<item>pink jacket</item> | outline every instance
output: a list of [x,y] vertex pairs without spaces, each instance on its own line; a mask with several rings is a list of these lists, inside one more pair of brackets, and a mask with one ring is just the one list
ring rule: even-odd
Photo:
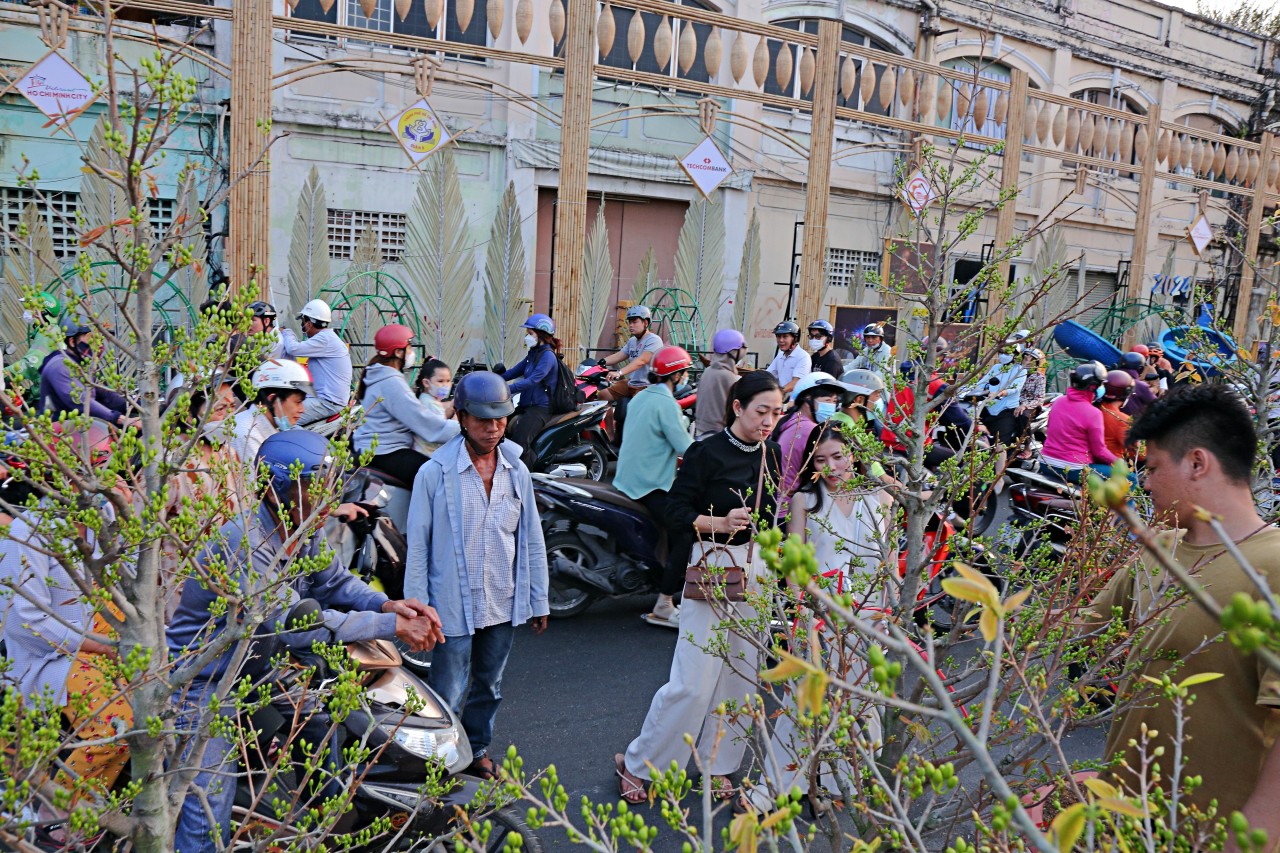
[[1055,460],[1081,466],[1096,462],[1110,465],[1118,458],[1106,448],[1102,412],[1092,405],[1093,395],[1088,392],[1074,388],[1068,390],[1065,395],[1054,402],[1049,412],[1042,455]]

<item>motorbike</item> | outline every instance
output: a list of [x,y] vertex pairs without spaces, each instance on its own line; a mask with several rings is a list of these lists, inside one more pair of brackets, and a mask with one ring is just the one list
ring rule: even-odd
[[583,478],[555,477],[535,473],[534,488],[543,527],[550,578],[549,605],[552,618],[567,618],[584,612],[596,599],[656,591],[668,549],[665,526],[642,506],[610,485]]
[[1080,488],[1045,476],[1032,469],[1011,467],[1007,473],[1012,482],[1008,490],[1013,523],[1018,532],[1017,553],[1022,556],[1030,554],[1043,542],[1048,545],[1056,556],[1063,557],[1071,536],[1070,530],[1076,523],[1077,505],[1081,498]]

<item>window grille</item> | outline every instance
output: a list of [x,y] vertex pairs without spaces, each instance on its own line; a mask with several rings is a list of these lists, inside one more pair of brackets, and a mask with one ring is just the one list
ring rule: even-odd
[[[55,256],[60,260],[72,261],[79,251],[76,217],[79,205],[79,194],[74,192],[56,191],[38,192],[28,188],[0,187],[0,228],[4,236],[0,243],[8,243],[10,235],[16,236],[23,211],[33,201],[44,218],[51,235]],[[149,223],[154,233],[161,233],[170,226],[173,220],[175,203],[174,199],[151,199],[148,205]],[[96,223],[87,223],[87,227],[96,227]]]
[[328,209],[328,236],[330,257],[336,259],[351,260],[356,243],[367,229],[377,236],[384,260],[392,263],[402,261],[406,236],[406,215],[401,213],[336,209]]

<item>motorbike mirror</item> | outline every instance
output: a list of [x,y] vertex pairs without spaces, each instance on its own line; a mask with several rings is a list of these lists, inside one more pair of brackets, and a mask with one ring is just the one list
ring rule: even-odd
[[293,631],[316,627],[321,620],[320,616],[322,609],[318,601],[311,598],[302,598],[290,609],[286,619],[286,626],[288,630]]

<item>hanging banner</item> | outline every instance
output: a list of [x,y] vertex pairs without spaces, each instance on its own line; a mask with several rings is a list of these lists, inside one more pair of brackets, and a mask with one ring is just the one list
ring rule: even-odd
[[451,135],[438,115],[424,97],[387,122],[388,129],[395,135],[398,142],[416,166],[452,140]]
[[1208,219],[1204,214],[1200,214],[1187,228],[1187,236],[1197,256],[1201,256],[1209,245],[1213,238],[1213,231]]
[[62,128],[84,110],[97,96],[90,81],[70,62],[57,51],[52,50],[30,68],[12,87],[26,98],[58,127]]
[[727,179],[734,173],[726,158],[709,135],[683,158],[678,163],[705,199]]
[[921,170],[917,170],[905,183],[900,194],[904,202],[917,217],[939,196]]

